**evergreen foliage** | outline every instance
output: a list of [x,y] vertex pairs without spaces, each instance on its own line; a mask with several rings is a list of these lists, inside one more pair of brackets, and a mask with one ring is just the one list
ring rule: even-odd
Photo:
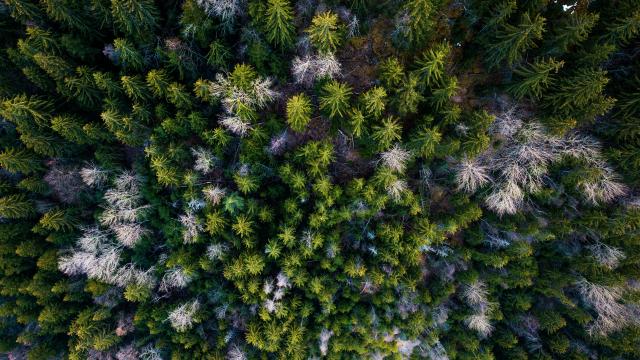
[[640,6],[637,1],[398,0],[394,1],[189,0],[164,2],[148,0],[5,0],[0,6],[0,358],[21,359],[461,359],[640,359],[640,245],[640,199],[640,66]]

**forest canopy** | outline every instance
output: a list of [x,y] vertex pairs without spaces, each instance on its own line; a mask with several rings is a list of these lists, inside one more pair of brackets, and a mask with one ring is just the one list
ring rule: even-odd
[[640,40],[640,1],[631,0],[0,0],[0,357],[11,359],[129,360],[246,359],[640,359]]

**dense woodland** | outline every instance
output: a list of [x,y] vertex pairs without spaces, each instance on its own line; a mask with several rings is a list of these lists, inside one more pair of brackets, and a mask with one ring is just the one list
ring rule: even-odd
[[640,359],[640,20],[639,0],[0,0],[0,357],[11,359],[179,360],[184,359]]

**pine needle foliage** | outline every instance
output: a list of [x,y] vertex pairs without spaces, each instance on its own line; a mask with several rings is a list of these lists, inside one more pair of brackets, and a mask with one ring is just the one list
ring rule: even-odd
[[0,6],[0,358],[15,359],[233,359],[639,359],[638,232],[640,225],[640,116],[638,51],[640,8],[637,1],[398,0],[394,1],[190,0],[166,2],[147,0],[5,0]]

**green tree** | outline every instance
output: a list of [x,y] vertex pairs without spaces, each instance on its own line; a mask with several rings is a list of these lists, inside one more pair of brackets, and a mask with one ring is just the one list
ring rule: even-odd
[[17,219],[29,217],[35,214],[35,209],[32,202],[27,199],[25,195],[21,194],[14,194],[16,195],[11,195],[0,197],[0,216],[11,219]]
[[133,100],[137,102],[141,102],[146,100],[151,97],[147,88],[146,84],[140,76],[137,75],[133,76],[121,76],[121,83],[125,93]]
[[169,80],[168,76],[164,70],[160,69],[153,69],[148,72],[146,78],[147,84],[155,96],[161,98],[166,96],[169,85]]
[[51,121],[51,128],[62,136],[66,139],[72,142],[79,144],[85,144],[89,142],[86,135],[84,128],[85,122],[77,116],[68,114],[64,115],[55,116]]
[[395,100],[397,110],[400,114],[405,115],[417,112],[418,106],[424,99],[424,98],[421,94],[419,87],[419,80],[418,75],[414,73],[410,73],[402,82],[397,90],[397,93],[394,100]]
[[629,42],[635,36],[640,33],[640,11],[636,10],[629,16],[619,20],[613,24],[610,25],[608,29],[609,33],[607,37],[612,40],[620,43],[625,44]]
[[157,8],[152,0],[111,0],[111,11],[114,21],[119,27],[123,31],[132,37],[145,38],[154,32],[157,25],[159,13]]
[[565,52],[569,51],[570,47],[577,45],[586,40],[590,32],[599,20],[599,15],[595,13],[581,13],[575,12],[564,21],[563,21],[561,26],[555,31],[554,38],[551,40],[555,48],[560,52]]
[[400,140],[402,135],[402,127],[398,121],[393,117],[389,116],[383,120],[381,125],[374,125],[372,138],[378,143],[376,148],[380,151],[387,149],[395,142]]
[[487,48],[485,61],[490,68],[494,68],[504,61],[510,66],[521,59],[525,51],[530,49],[536,47],[536,40],[541,40],[545,24],[545,18],[538,14],[533,17],[527,12],[522,15],[522,18],[518,25],[505,24],[497,33],[495,37]]
[[293,23],[293,10],[288,0],[268,0],[266,7],[266,37],[268,41],[274,45],[284,49],[291,47],[293,43],[295,33],[295,29]]
[[313,44],[320,53],[333,53],[341,45],[343,36],[343,29],[336,14],[329,11],[327,11],[315,15],[310,26],[306,31],[312,44]]
[[445,43],[430,49],[423,53],[421,58],[415,62],[418,67],[417,71],[422,80],[429,86],[440,82],[445,70],[445,62],[450,50],[449,45]]
[[565,63],[562,61],[557,61],[552,58],[540,60],[536,59],[533,64],[529,64],[520,66],[513,71],[519,77],[519,81],[509,87],[509,91],[518,99],[528,96],[538,99],[542,96],[543,91],[549,87],[553,80],[552,73],[557,73]]
[[74,229],[76,225],[77,220],[70,210],[58,209],[52,209],[44,214],[40,220],[39,225],[46,229],[54,231],[69,231]]
[[614,100],[603,93],[606,85],[609,81],[605,71],[598,69],[580,69],[577,73],[560,79],[551,86],[550,90],[543,98],[545,101],[544,105],[551,111],[558,115],[562,115],[573,118],[581,122],[589,122],[593,121],[594,117],[606,113],[613,105]]
[[224,69],[226,69],[228,63],[231,58],[231,54],[228,48],[224,45],[218,40],[214,40],[216,41],[211,42],[207,56],[207,63],[212,66]]
[[65,85],[69,92],[70,97],[75,99],[82,105],[87,108],[95,107],[99,103],[100,97],[100,93],[96,86],[94,78],[89,68],[85,66],[76,68],[76,76],[64,78]]
[[53,104],[45,99],[34,97],[28,97],[25,95],[19,95],[11,99],[3,100],[0,106],[0,115],[6,119],[16,124],[19,130],[24,131],[34,126],[47,126],[53,106]]
[[406,26],[406,29],[401,29],[401,34],[406,37],[410,45],[414,46],[418,45],[427,39],[435,23],[434,19],[432,18],[434,11],[434,5],[432,0],[411,0],[410,1],[406,1],[402,10],[408,19],[402,26]]
[[37,155],[26,149],[22,148],[8,148],[0,153],[0,166],[6,170],[15,173],[21,172],[25,174],[30,174],[43,169],[41,161],[42,161]]
[[299,132],[303,131],[311,119],[312,110],[310,101],[307,96],[303,94],[291,96],[287,102],[287,122],[290,127],[295,131]]
[[144,65],[144,60],[142,56],[132,43],[128,39],[118,38],[114,40],[114,48],[118,56],[118,60],[122,65],[125,69],[141,70]]
[[342,117],[346,114],[349,107],[349,101],[352,94],[352,89],[346,84],[333,80],[322,87],[322,94],[320,97],[320,109],[327,112],[331,118]]
[[368,116],[376,118],[380,117],[385,109],[386,105],[387,93],[382,87],[376,86],[367,91],[361,95],[361,101],[366,112]]

